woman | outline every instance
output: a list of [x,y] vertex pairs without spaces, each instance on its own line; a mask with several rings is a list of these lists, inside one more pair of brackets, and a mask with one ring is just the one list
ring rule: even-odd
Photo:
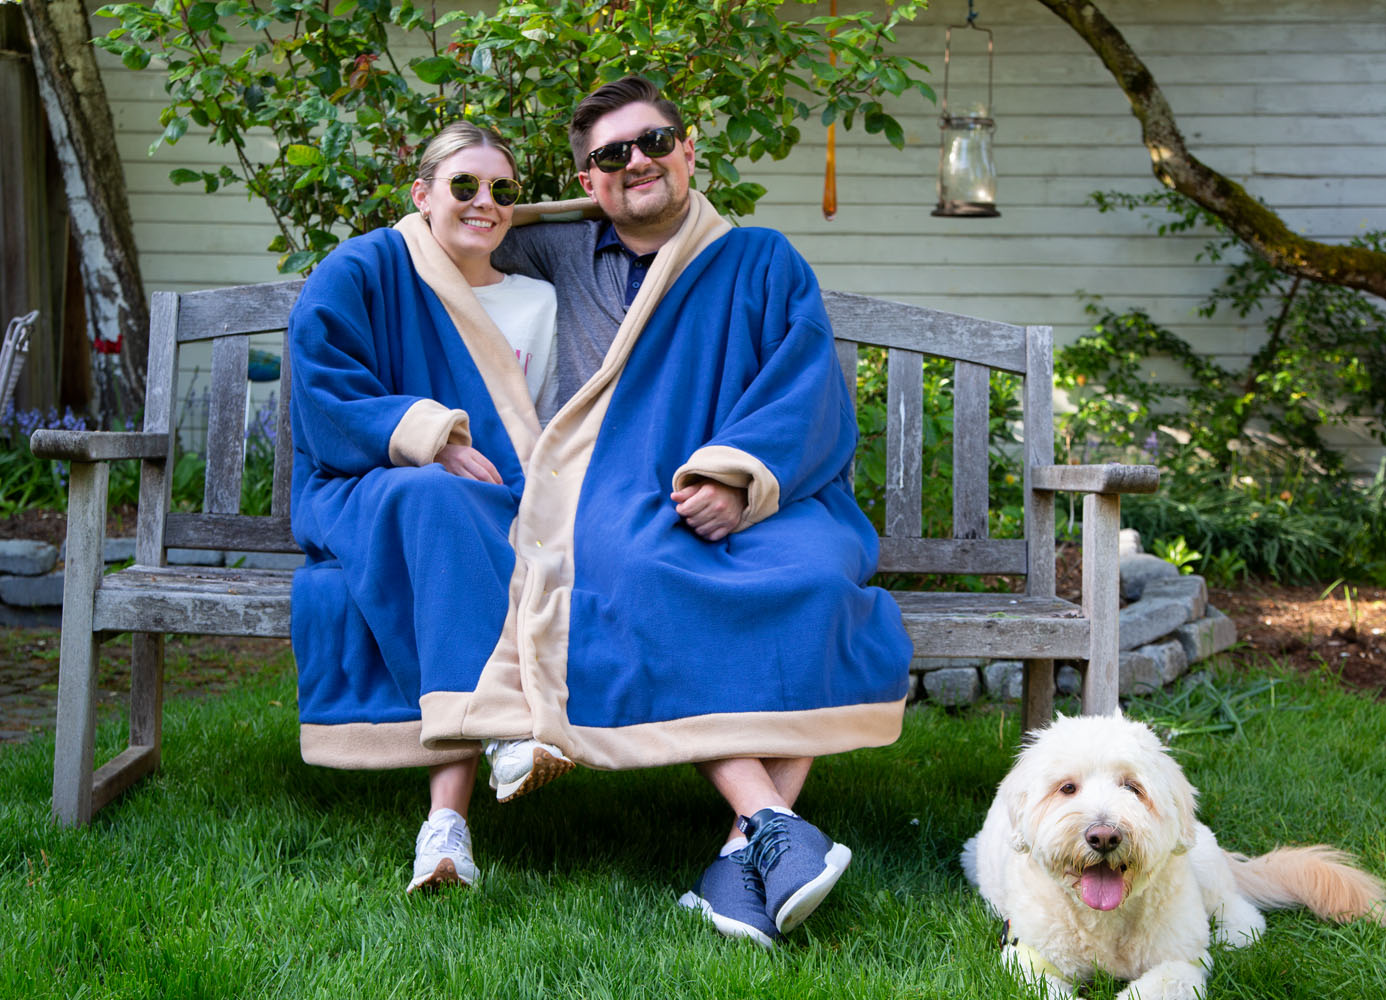
[[[292,634],[299,673],[302,754],[307,762],[345,768],[429,767],[430,810],[417,838],[414,871],[407,890],[477,880],[466,817],[478,761],[478,744],[469,740],[427,749],[420,745],[420,699],[431,692],[472,690],[501,630],[514,555],[506,534],[523,490],[525,457],[540,428],[534,406],[552,372],[556,306],[552,285],[495,270],[489,258],[509,227],[520,192],[514,156],[496,134],[463,121],[446,127],[428,144],[410,194],[418,210],[395,227],[347,240],[307,280],[289,322],[294,443],[293,530],[307,557],[294,582]],[[531,730],[521,718],[487,745],[492,785],[502,800],[524,792],[573,766],[559,750],[527,738]]]

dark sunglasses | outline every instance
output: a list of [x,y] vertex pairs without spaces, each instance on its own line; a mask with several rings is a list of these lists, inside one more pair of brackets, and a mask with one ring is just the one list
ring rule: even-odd
[[678,141],[677,129],[673,126],[664,126],[651,129],[633,139],[610,143],[596,148],[589,153],[585,162],[592,163],[603,172],[612,173],[619,171],[629,164],[633,147],[638,147],[643,154],[652,159],[668,155],[675,149]]
[[[487,182],[491,198],[497,206],[507,207],[517,203],[522,190],[519,182],[512,178],[496,178]],[[483,182],[472,173],[457,173],[448,179],[451,193],[456,200],[462,203],[470,202],[477,196]]]

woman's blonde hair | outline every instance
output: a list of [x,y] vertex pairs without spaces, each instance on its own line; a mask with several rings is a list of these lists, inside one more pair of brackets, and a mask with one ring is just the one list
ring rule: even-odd
[[427,144],[420,162],[418,176],[422,180],[431,182],[440,163],[460,150],[477,146],[494,148],[500,151],[509,161],[512,170],[518,178],[518,170],[516,158],[504,140],[495,132],[467,121],[456,121],[442,128]]

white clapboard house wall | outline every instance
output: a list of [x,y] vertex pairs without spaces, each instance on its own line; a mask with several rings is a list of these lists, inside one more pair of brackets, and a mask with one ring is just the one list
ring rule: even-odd
[[[770,189],[748,223],[783,229],[814,266],[824,287],[862,293],[1018,324],[1051,323],[1061,346],[1089,328],[1078,292],[1099,295],[1113,308],[1140,307],[1224,365],[1240,367],[1264,340],[1262,318],[1199,317],[1194,309],[1222,275],[1216,267],[1195,262],[1202,235],[1158,236],[1136,212],[1099,213],[1087,200],[1094,190],[1148,191],[1156,188],[1136,120],[1109,74],[1077,35],[1035,0],[979,0],[979,23],[995,31],[995,136],[999,219],[933,218],[938,152],[937,108],[915,96],[890,105],[905,126],[907,146],[903,153],[860,131],[838,131],[838,216],[830,223],[821,216],[825,130],[816,122],[803,123],[804,143],[785,161],[741,165],[742,173]],[[1386,14],[1380,0],[1103,0],[1099,5],[1149,66],[1172,106],[1191,151],[1278,210],[1292,228],[1314,238],[1337,242],[1386,224]],[[274,257],[263,249],[275,232],[267,212],[236,187],[208,198],[198,185],[171,186],[169,170],[220,164],[224,152],[190,132],[178,145],[148,156],[163,92],[158,74],[130,72],[102,53],[129,189],[142,270],[148,289],[184,290],[275,279]],[[943,90],[944,25],[965,21],[966,0],[934,0],[928,13],[897,32],[904,51],[931,66],[934,89]],[[950,94],[955,103],[979,94],[986,60],[956,32]],[[1359,428],[1331,432],[1362,467],[1374,467],[1382,453]],[[114,21],[94,17],[93,32],[107,31]],[[840,10],[884,5],[843,0]]]

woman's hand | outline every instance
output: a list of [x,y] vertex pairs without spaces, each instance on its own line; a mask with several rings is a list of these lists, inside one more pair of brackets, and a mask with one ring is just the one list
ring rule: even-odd
[[435,461],[440,464],[449,472],[460,477],[500,485],[504,484],[494,465],[480,452],[473,447],[447,443],[437,454]]
[[729,486],[713,480],[705,480],[692,484],[671,494],[671,498],[676,505],[676,511],[701,538],[708,541],[720,541],[739,526],[748,503],[746,489]]

